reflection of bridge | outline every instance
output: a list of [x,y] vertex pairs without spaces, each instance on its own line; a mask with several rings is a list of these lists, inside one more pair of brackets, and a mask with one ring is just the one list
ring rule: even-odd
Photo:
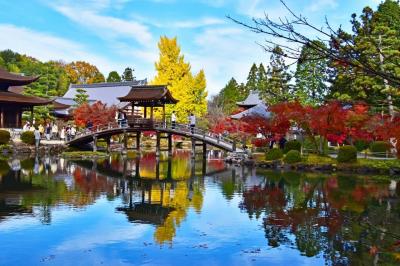
[[[172,177],[172,160],[169,156],[168,160],[164,161],[157,160],[155,167],[155,171],[154,176],[140,176],[140,159],[138,156],[135,160],[134,169],[128,169],[128,158],[123,158],[122,166],[123,164],[122,170],[116,170],[111,168],[109,164],[103,165],[95,161],[75,161],[74,163],[85,169],[90,170],[102,175],[118,178],[122,178],[131,177],[135,179],[152,182],[154,181],[161,182],[166,182],[177,181],[182,180],[182,177]],[[207,171],[207,160],[202,159],[201,162],[201,173],[196,172],[196,160],[191,160],[190,178],[194,178],[196,175],[207,176],[213,176],[217,174],[222,174],[230,172],[225,166],[223,169],[216,169],[211,171]],[[161,179],[162,174],[160,172],[160,163],[165,163],[166,161],[167,165],[166,175]],[[105,161],[106,163],[109,161]]]
[[66,143],[67,145],[76,146],[93,142],[93,148],[96,152],[97,142],[98,139],[103,139],[106,141],[108,151],[110,144],[110,140],[113,135],[118,135],[122,134],[124,137],[124,148],[127,149],[127,138],[129,133],[135,133],[136,141],[136,149],[140,150],[140,142],[141,132],[148,131],[154,131],[156,134],[156,145],[157,153],[159,154],[161,147],[160,143],[163,138],[168,140],[168,151],[172,152],[172,135],[177,135],[190,138],[192,142],[192,152],[195,153],[195,149],[199,142],[203,149],[204,156],[206,152],[206,146],[210,145],[223,150],[232,152],[235,151],[241,152],[242,150],[236,147],[236,142],[219,135],[212,134],[197,128],[191,129],[186,125],[177,124],[174,126],[161,122],[160,124],[149,119],[150,123],[139,123],[129,124],[129,126],[122,126],[118,123],[110,123],[106,125],[94,127],[93,129],[82,132],[76,136],[76,138]]

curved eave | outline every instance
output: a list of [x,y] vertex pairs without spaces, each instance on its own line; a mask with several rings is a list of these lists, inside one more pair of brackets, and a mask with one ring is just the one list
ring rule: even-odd
[[[6,87],[13,86],[20,86],[27,85],[36,81],[40,78],[40,76],[32,77],[24,77],[22,76],[15,79],[3,77],[0,76],[0,84],[4,84],[8,86]],[[15,76],[17,76],[16,74]]]

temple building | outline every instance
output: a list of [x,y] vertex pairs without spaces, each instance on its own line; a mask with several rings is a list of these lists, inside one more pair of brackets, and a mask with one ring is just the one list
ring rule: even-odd
[[135,86],[142,86],[147,84],[147,80],[146,79],[142,80],[137,80],[121,82],[108,82],[89,84],[70,84],[68,91],[63,96],[56,99],[54,104],[55,106],[53,115],[59,118],[66,118],[72,116],[72,110],[75,104],[74,98],[78,93],[78,89],[84,89],[88,96],[88,103],[91,104],[97,101],[107,104],[107,106],[116,105],[119,109],[123,109],[129,104],[125,103],[120,103],[118,97],[122,97],[126,95],[130,92],[131,88]]
[[[128,124],[131,126],[136,126],[138,125],[143,126],[147,125],[147,126],[151,127],[154,120],[154,108],[158,107],[162,109],[162,120],[165,124],[166,120],[165,113],[165,104],[176,104],[178,101],[171,94],[166,85],[146,85],[144,86],[133,86],[127,95],[122,97],[118,97],[121,103],[129,103],[130,108],[131,112],[127,114]],[[143,114],[135,114],[137,113],[132,111],[137,109],[138,106],[140,110],[143,107]],[[150,113],[148,116],[148,108],[150,108]]]
[[256,91],[250,91],[248,96],[244,101],[235,103],[237,106],[244,109],[245,110],[241,112],[230,116],[232,117],[230,118],[238,120],[243,118],[247,116],[258,116],[266,118],[270,118],[272,114],[268,111],[268,107],[265,104],[260,98],[259,93]]
[[33,110],[34,106],[47,105],[53,101],[50,99],[46,99],[22,94],[23,90],[22,86],[27,85],[39,79],[39,77],[25,76],[20,75],[11,73],[1,68],[0,69],[0,128],[18,128],[22,127],[22,113],[25,111],[31,111],[31,120],[33,117]]

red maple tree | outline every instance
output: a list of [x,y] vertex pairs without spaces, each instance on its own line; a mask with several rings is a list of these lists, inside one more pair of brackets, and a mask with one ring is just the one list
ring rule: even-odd
[[80,127],[85,127],[90,120],[94,127],[100,125],[105,125],[110,122],[115,122],[115,114],[118,109],[114,106],[109,107],[101,102],[99,100],[93,104],[84,103],[74,110],[74,116],[75,124]]

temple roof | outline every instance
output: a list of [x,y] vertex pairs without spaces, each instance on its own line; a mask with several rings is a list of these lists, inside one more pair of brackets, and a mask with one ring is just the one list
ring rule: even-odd
[[40,98],[38,97],[25,95],[11,92],[7,91],[1,91],[0,89],[0,102],[7,103],[17,103],[26,105],[30,106],[41,105],[45,105],[49,104],[54,100],[50,99]]
[[88,84],[71,84],[68,90],[63,97],[59,97],[56,101],[64,104],[73,105],[77,104],[73,100],[77,93],[77,89],[84,89],[88,95],[88,99],[89,103],[93,103],[99,101],[109,106],[114,105],[118,106],[120,102],[117,98],[128,94],[132,87],[133,86],[142,86],[147,84],[147,79],[137,80],[125,82],[111,82]]
[[233,119],[237,119],[238,120],[248,116],[256,116],[266,118],[270,118],[271,116],[271,112],[268,111],[268,107],[263,103],[262,102],[244,111],[234,115],[231,115],[232,120]]
[[30,76],[25,76],[17,74],[11,73],[2,68],[0,68],[0,89],[6,89],[10,86],[17,86],[26,85],[31,83],[39,79],[39,76],[34,76],[36,77]]
[[260,103],[262,103],[262,100],[261,100],[258,92],[256,91],[250,91],[248,96],[244,101],[235,103],[240,107],[243,107],[248,108],[253,107],[259,104]]
[[150,85],[146,86],[136,86],[132,87],[130,91],[127,95],[122,97],[117,98],[122,102],[133,102],[136,104],[143,104],[148,105],[157,106],[165,104],[175,104],[178,102],[171,94],[166,85]]

